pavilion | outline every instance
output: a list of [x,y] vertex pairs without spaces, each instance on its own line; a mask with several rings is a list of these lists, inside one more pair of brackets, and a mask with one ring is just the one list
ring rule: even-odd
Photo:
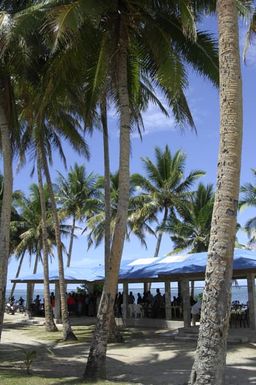
[[[128,310],[127,300],[128,296],[128,287],[129,283],[138,283],[161,282],[165,284],[165,306],[166,320],[171,320],[172,316],[171,293],[171,282],[181,282],[181,293],[183,300],[183,318],[185,327],[190,327],[190,291],[189,287],[190,281],[203,281],[204,277],[207,260],[207,252],[189,254],[173,255],[165,257],[151,258],[142,258],[131,261],[123,261],[121,265],[118,282],[123,285],[123,318],[127,318]],[[234,253],[233,272],[233,279],[247,279],[249,315],[249,324],[251,329],[256,329],[256,290],[255,286],[256,266],[256,251],[240,249],[235,249]],[[104,282],[104,265],[89,268],[81,267],[71,267],[65,269],[65,278],[66,284],[87,284],[89,288],[92,284]],[[16,283],[27,283],[27,303],[32,303],[31,292],[32,284],[43,283],[43,274],[40,273],[11,280]],[[58,271],[54,271],[49,274],[50,283],[55,283],[55,289],[56,307],[60,310],[59,299]]]

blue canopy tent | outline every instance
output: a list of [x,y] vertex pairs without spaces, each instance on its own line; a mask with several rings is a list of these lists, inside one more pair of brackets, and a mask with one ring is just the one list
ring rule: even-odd
[[[203,280],[207,262],[207,252],[201,253],[183,254],[164,257],[152,258],[142,258],[131,261],[124,260],[121,265],[119,276],[119,283],[123,283],[124,289],[124,297],[128,296],[128,284],[134,282],[138,283],[153,282],[164,282],[166,295],[166,314],[167,318],[171,318],[170,300],[170,281],[181,281],[183,304],[184,324],[190,323],[189,285],[189,281]],[[239,249],[235,249],[234,253],[233,272],[233,279],[246,278],[248,289],[248,298],[250,310],[250,323],[251,327],[256,328],[256,297],[255,286],[256,264],[256,251]],[[65,277],[66,283],[98,283],[104,281],[104,265],[90,267],[71,267],[65,269]],[[21,283],[26,283],[29,285],[43,282],[43,274],[39,273],[33,275],[20,277],[12,280],[12,282]],[[50,282],[58,283],[58,271],[52,271],[49,275]]]

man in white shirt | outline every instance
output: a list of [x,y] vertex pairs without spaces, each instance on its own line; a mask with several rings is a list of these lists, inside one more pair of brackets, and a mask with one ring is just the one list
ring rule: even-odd
[[201,302],[199,299],[198,302],[197,302],[193,305],[191,309],[192,321],[192,326],[196,326],[196,322],[199,321],[200,317],[201,306]]

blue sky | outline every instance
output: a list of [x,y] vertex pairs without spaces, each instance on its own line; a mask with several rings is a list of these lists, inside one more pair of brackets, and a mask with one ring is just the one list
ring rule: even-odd
[[[155,145],[163,148],[167,143],[172,152],[182,149],[187,155],[187,172],[193,169],[202,169],[206,171],[206,175],[199,180],[205,183],[211,183],[215,184],[219,134],[219,107],[218,92],[209,81],[200,77],[190,69],[189,74],[189,86],[187,90],[187,96],[197,129],[197,135],[188,128],[181,132],[175,125],[173,118],[167,119],[152,105],[144,115],[145,130],[142,143],[137,134],[132,134],[131,169],[131,173],[137,172],[143,173],[141,157],[149,157],[154,159],[154,151]],[[241,184],[252,180],[250,169],[256,167],[255,151],[256,147],[256,131],[255,127],[256,117],[256,53],[255,46],[252,46],[248,52],[247,65],[242,64],[244,107],[244,131],[242,165]],[[100,132],[95,131],[94,135],[87,139],[90,148],[91,156],[90,161],[81,158],[66,145],[64,147],[69,167],[74,165],[75,161],[86,166],[87,171],[103,175],[103,164],[102,137]],[[103,247],[87,250],[86,236],[80,236],[75,242],[72,259],[74,265],[82,264],[82,265],[102,263],[104,258]],[[130,242],[125,243],[123,259],[134,259],[140,257],[153,256],[156,240],[152,235],[147,238],[148,249],[143,248],[137,240],[132,237]],[[118,122],[114,114],[109,117],[110,136],[111,170],[116,171],[118,167],[118,150],[119,152]],[[14,188],[27,191],[30,184],[37,179],[29,177],[32,166],[29,164],[15,176]],[[169,236],[164,236],[161,247],[160,256],[170,252],[172,248]],[[64,173],[66,172],[57,155],[56,154],[51,172],[54,179],[58,170]],[[216,31],[216,19],[207,17],[203,24],[203,30]],[[254,215],[254,210],[250,209],[238,214],[238,222],[243,225],[248,218]],[[12,258],[9,267],[9,278],[14,276],[17,266],[16,260]],[[243,47],[246,30],[246,26],[242,24],[240,37],[241,47]],[[22,270],[22,274],[30,273],[31,269],[27,263]],[[239,236],[240,242],[246,242],[246,236],[240,232]],[[56,269],[56,261],[50,268]]]

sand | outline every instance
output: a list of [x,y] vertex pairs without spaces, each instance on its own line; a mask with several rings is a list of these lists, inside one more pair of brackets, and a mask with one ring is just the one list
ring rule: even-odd
[[[163,330],[140,330],[133,331],[124,344],[110,344],[108,350],[107,367],[108,379],[146,385],[181,385],[186,384],[191,369],[196,343],[188,341],[174,341],[171,331]],[[11,357],[19,354],[20,347],[37,350],[37,358],[33,365],[33,372],[46,377],[80,377],[84,371],[89,347],[90,338],[81,343],[64,344],[43,339],[43,326],[30,326],[24,322],[25,316],[17,314],[13,316],[9,315],[5,318],[5,327],[2,338],[0,367],[8,368],[8,361],[3,361],[3,356]],[[253,333],[245,329],[237,329],[237,333],[249,334],[252,342],[228,346],[226,377],[226,385],[239,385],[256,384],[256,340]],[[20,363],[17,357],[10,364],[11,370],[18,370]],[[36,330],[40,331],[39,338],[35,332]],[[29,333],[30,327],[33,332]]]

